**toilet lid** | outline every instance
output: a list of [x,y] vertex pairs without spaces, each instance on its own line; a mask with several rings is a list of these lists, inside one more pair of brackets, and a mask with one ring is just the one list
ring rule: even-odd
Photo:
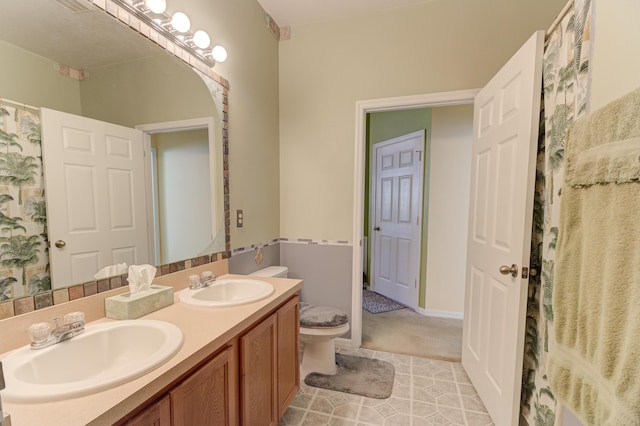
[[314,328],[321,328],[338,327],[348,323],[349,321],[349,316],[345,313],[337,309],[331,307],[310,305],[305,303],[301,303],[300,310],[300,323],[301,327]]

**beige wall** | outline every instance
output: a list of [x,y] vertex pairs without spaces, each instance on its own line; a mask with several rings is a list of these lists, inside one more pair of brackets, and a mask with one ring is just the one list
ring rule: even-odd
[[[230,82],[229,103],[230,128],[229,132],[230,158],[231,247],[235,248],[279,238],[279,191],[278,72],[278,42],[270,33],[265,22],[264,12],[256,0],[185,0],[180,6],[192,19],[192,29],[201,28],[209,32],[214,42],[222,44],[228,50],[229,58],[225,63],[216,65],[215,70]],[[244,209],[244,228],[235,227],[235,213],[237,209]]]
[[473,104],[460,106],[432,108],[432,115],[429,206],[428,219],[428,246],[426,254],[426,289],[425,306],[427,313],[440,315],[457,314],[461,319],[464,309],[464,301],[470,180],[473,113]]
[[[37,107],[45,107],[79,115],[81,106],[79,81],[63,76],[58,71],[56,63],[0,40],[0,97],[17,102]],[[11,66],[14,64],[20,64],[20,66]]]
[[[139,60],[88,70],[86,78],[80,84],[82,115],[91,118],[130,127],[143,124],[216,116],[214,101],[201,77],[182,61],[158,48],[158,53],[154,56],[147,57]],[[222,119],[215,118],[216,125],[220,124]]]
[[593,0],[595,5],[594,11],[595,19],[595,39],[591,64],[591,77],[592,81],[591,92],[591,111],[599,108],[625,94],[640,87],[640,26],[638,22],[640,15],[640,2],[636,0]]
[[516,2],[505,0],[490,0],[483,2],[472,2],[461,0],[438,0],[349,19],[292,28],[292,39],[280,43],[280,233],[284,237],[352,240],[355,102],[359,100],[482,87],[536,29],[546,29],[565,4],[566,0],[551,0],[543,2]]
[[[219,228],[217,223],[214,228],[212,221],[211,198],[203,195],[211,192],[209,153],[209,142],[207,129],[194,130],[156,134],[152,136],[151,142],[156,151],[157,182],[156,180],[160,241],[160,260],[155,264],[167,264],[192,257],[196,254],[210,253],[215,250],[204,250],[211,246],[213,233]],[[216,251],[224,251],[224,247]]]

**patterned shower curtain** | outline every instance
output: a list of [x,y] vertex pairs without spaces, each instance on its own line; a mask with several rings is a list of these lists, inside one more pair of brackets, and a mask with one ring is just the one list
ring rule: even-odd
[[540,272],[530,278],[526,328],[521,403],[521,413],[530,426],[553,426],[561,424],[561,414],[556,400],[547,382],[547,367],[549,344],[553,339],[553,314],[551,301],[554,278],[555,251],[558,233],[559,212],[564,176],[564,151],[566,130],[575,119],[587,113],[589,93],[589,54],[591,19],[591,0],[575,0],[573,6],[548,37],[544,53],[542,107],[540,124],[535,198],[534,206],[531,267]]
[[40,123],[40,115],[38,109],[0,99],[0,302],[5,300],[33,294],[51,289],[49,269],[48,244],[46,230],[46,215],[42,174],[42,157]]

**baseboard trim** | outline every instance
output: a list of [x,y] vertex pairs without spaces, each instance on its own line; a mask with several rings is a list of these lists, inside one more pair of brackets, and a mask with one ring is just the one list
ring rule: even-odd
[[353,349],[358,349],[358,348],[355,344],[354,340],[353,339],[341,338],[336,338],[334,342],[336,347],[346,348]]
[[438,317],[443,318],[458,319],[463,320],[465,315],[461,312],[457,312],[443,311],[433,310],[421,308],[416,308],[416,312],[421,314],[425,316]]

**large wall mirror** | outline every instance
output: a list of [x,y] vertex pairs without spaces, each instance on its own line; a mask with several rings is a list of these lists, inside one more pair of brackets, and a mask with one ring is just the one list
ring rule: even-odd
[[[51,278],[49,258],[56,247],[52,229],[48,229],[47,218],[55,209],[65,209],[70,217],[76,207],[84,203],[80,196],[60,207],[44,202],[53,196],[42,172],[42,146],[48,142],[42,136],[39,108],[45,108],[131,128],[139,127],[151,155],[147,158],[145,176],[155,176],[152,183],[146,182],[146,208],[156,219],[146,249],[149,255],[143,263],[165,264],[229,250],[228,228],[225,224],[224,171],[228,169],[223,152],[223,87],[85,0],[68,1],[46,0],[0,0],[0,58],[0,153],[0,303],[11,299],[82,283],[93,277],[58,280]],[[188,213],[194,208],[208,225],[202,233],[186,227],[189,221],[180,212]],[[163,241],[172,241],[168,248]]]

